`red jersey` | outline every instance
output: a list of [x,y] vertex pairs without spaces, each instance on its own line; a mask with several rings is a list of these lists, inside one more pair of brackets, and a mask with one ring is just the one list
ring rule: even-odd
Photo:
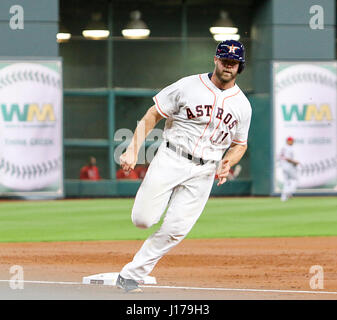
[[81,168],[80,175],[80,179],[83,180],[100,180],[101,178],[99,174],[99,170],[97,166],[85,166]]
[[137,174],[139,179],[143,179],[144,178],[147,171],[148,167],[144,166],[135,166],[137,167],[133,170],[135,170]]
[[116,173],[116,178],[119,179],[130,179],[134,180],[135,179],[139,179],[138,176],[138,175],[135,170],[131,170],[128,174],[128,172],[124,172],[123,169],[119,169]]

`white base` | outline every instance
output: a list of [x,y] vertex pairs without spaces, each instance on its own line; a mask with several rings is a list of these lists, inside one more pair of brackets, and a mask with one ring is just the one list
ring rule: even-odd
[[[115,286],[119,273],[100,273],[102,274],[97,274],[85,277],[82,278],[82,283],[85,284],[93,284],[108,285]],[[155,277],[147,276],[144,280],[143,284],[157,284],[156,279]]]

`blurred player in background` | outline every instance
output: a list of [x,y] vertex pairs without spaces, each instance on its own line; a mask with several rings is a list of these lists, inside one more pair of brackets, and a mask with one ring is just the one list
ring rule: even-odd
[[135,180],[139,179],[137,172],[135,170],[131,170],[128,172],[124,171],[121,167],[116,173],[116,179],[121,180]]
[[101,178],[99,172],[99,170],[96,164],[96,158],[92,156],[89,159],[88,163],[87,165],[82,167],[80,171],[80,179],[83,180],[100,180]]
[[297,167],[299,162],[295,160],[293,145],[295,140],[291,137],[286,138],[286,145],[282,148],[280,156],[281,167],[283,172],[284,181],[281,196],[281,201],[285,201],[292,197],[296,190],[297,186]]
[[136,166],[134,170],[135,170],[138,176],[138,179],[144,179],[145,176],[148,169],[148,164],[144,164],[146,165],[140,165]]

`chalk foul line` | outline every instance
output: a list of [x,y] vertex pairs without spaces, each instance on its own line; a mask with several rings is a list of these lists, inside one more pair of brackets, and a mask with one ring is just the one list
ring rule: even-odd
[[[171,286],[149,285],[143,285],[139,287],[145,288],[168,289],[194,290],[213,291],[226,291],[249,292],[281,293],[304,294],[330,294],[337,295],[337,292],[331,291],[324,291],[316,290],[318,291],[290,290],[264,289],[259,289],[237,288],[221,288],[217,287],[213,288],[198,287],[178,286]],[[50,281],[28,280],[0,280],[0,282],[12,282],[19,283],[21,282],[25,283],[38,284],[48,284],[71,285],[83,285],[86,286],[94,284],[84,284],[81,282],[62,282]],[[106,286],[108,285],[103,285]]]

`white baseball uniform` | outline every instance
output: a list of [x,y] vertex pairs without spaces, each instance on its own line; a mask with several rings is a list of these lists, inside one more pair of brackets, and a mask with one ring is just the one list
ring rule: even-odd
[[286,160],[286,159],[295,160],[295,158],[293,146],[287,144],[282,148],[280,156],[280,162],[283,174],[284,181],[281,195],[281,199],[284,201],[291,197],[294,192],[296,191],[297,185],[297,170],[296,165],[293,164]]
[[162,226],[146,240],[131,262],[124,266],[120,273],[122,277],[128,279],[141,280],[150,273],[159,259],[186,236],[196,222],[203,210],[212,188],[217,167],[225,151],[233,143],[245,145],[247,141],[251,117],[251,107],[249,101],[237,85],[227,90],[222,90],[216,87],[210,79],[211,74],[206,73],[183,78],[160,91],[153,99],[157,110],[166,120],[163,136],[164,140],[151,163],[144,179],[137,193],[132,212],[132,220],[135,225],[141,228],[147,228],[158,222],[167,208]]

